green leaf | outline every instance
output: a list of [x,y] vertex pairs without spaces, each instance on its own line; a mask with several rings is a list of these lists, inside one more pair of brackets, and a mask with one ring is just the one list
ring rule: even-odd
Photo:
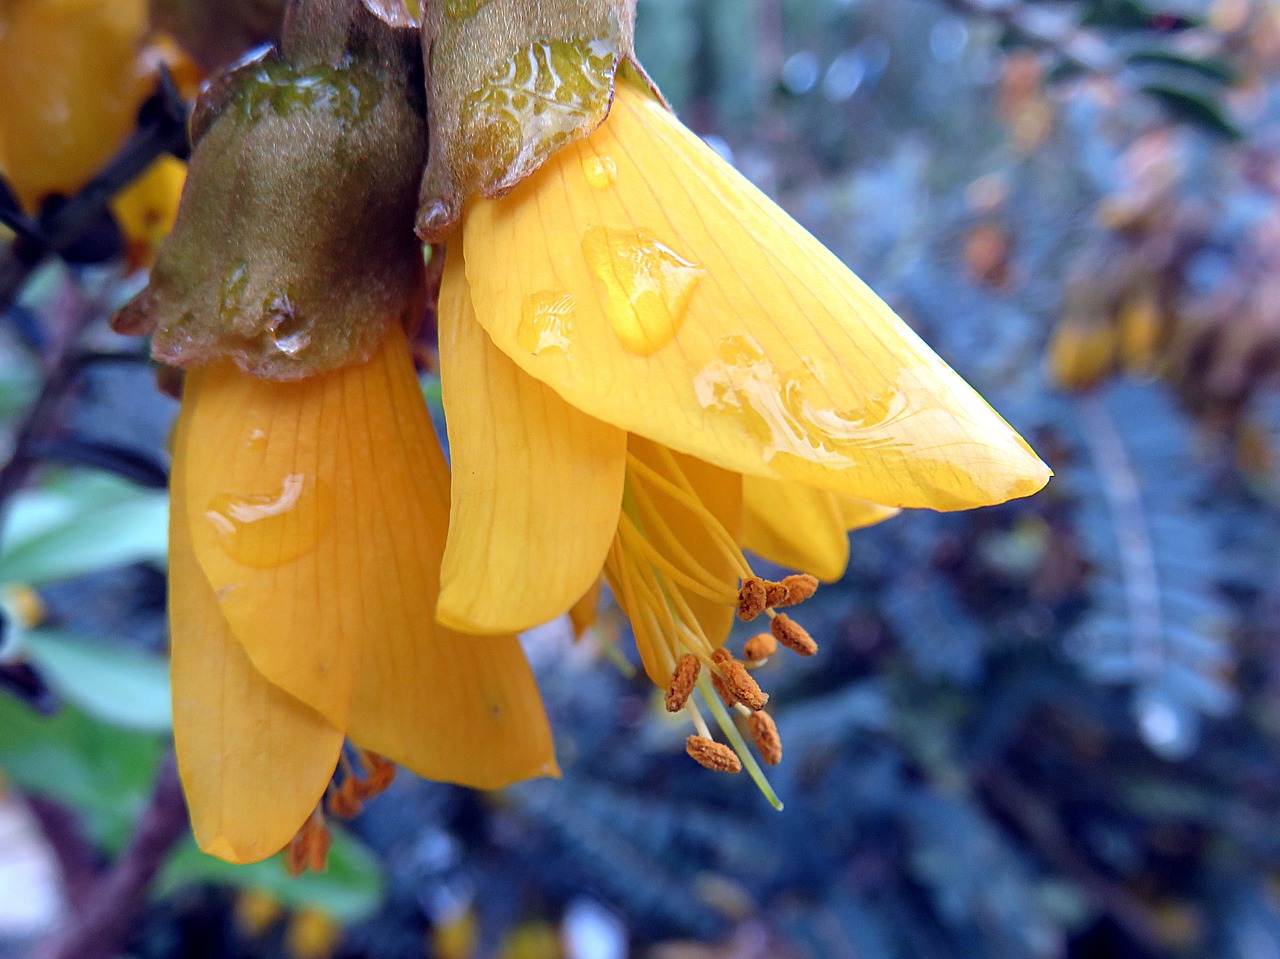
[[22,644],[58,693],[94,717],[114,725],[146,732],[168,732],[172,727],[168,663],[161,658],[71,635],[48,630],[34,630],[22,634]]
[[120,849],[131,833],[134,822],[148,801],[155,771],[168,741],[164,737],[124,730],[102,724],[69,704],[52,717],[38,716],[16,700],[0,694],[0,770],[20,788],[57,801],[79,812],[90,836],[107,850]]
[[1202,92],[1185,87],[1164,82],[1148,82],[1141,85],[1142,92],[1159,99],[1176,118],[1201,127],[1235,141],[1243,139],[1243,133],[1235,122],[1227,114],[1225,105]]
[[341,923],[350,923],[367,917],[379,907],[383,896],[383,878],[378,861],[370,851],[345,832],[334,830],[327,871],[320,873],[306,873],[297,877],[288,876],[280,856],[248,865],[231,864],[202,852],[191,842],[181,845],[168,863],[157,885],[160,896],[186,885],[207,882],[266,891],[288,906],[319,908]]
[[1238,73],[1232,64],[1222,58],[1193,56],[1165,48],[1143,48],[1129,53],[1126,59],[1131,66],[1151,66],[1176,68],[1217,83],[1234,84],[1238,78]]
[[16,497],[4,525],[3,542],[6,551],[0,557],[0,581],[34,584],[71,577],[141,561],[164,562],[167,549],[168,497],[162,493],[147,491],[104,474],[71,473],[45,490],[25,492]]

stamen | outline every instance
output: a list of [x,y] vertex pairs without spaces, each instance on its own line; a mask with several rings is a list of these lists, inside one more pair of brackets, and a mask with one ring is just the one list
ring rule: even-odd
[[368,750],[362,750],[360,755],[367,774],[364,784],[367,799],[384,792],[392,783],[396,774],[396,766],[393,762],[378,754]]
[[712,739],[712,734],[695,701],[691,698],[686,707],[689,713],[698,734],[705,738]]
[[749,577],[752,572],[735,540],[702,502],[668,449],[659,448],[667,466],[681,482],[675,483],[629,452],[627,459],[628,469],[641,478],[651,483],[687,509],[699,519],[701,524],[717,541],[725,556],[732,561],[740,576]]
[[803,656],[811,656],[817,652],[818,648],[816,643],[804,628],[784,614],[779,614],[772,618],[770,625],[771,633],[778,642]]
[[686,741],[686,752],[690,757],[709,770],[728,773],[739,773],[742,769],[742,763],[732,749],[710,738],[698,735],[690,735]]
[[673,674],[665,696],[665,706],[670,713],[678,713],[685,707],[694,688],[702,666],[696,657],[686,653],[681,658]]
[[767,583],[759,577],[751,576],[743,580],[738,596],[737,613],[738,617],[741,621],[748,622],[754,619],[769,606],[768,600]]
[[740,702],[753,710],[761,710],[768,701],[768,697],[740,663],[736,662],[728,651],[722,647],[713,652],[712,657],[717,666],[724,688],[732,695],[732,702],[726,701],[730,705]]
[[286,848],[286,869],[290,875],[296,877],[308,870],[315,872],[323,872],[327,866],[327,858],[331,842],[331,835],[321,811],[318,807],[302,826]]
[[739,705],[738,700],[721,677],[714,672],[710,672],[709,675],[713,688],[719,697],[727,706],[731,708]]
[[766,660],[777,651],[777,642],[772,633],[762,633],[752,637],[745,643],[743,653],[745,659],[753,663],[760,663]]
[[784,606],[795,605],[812,597],[819,586],[819,581],[815,576],[805,573],[788,575],[782,580],[780,585],[785,589],[786,597],[783,601],[770,603],[771,606]]
[[748,719],[748,723],[754,742],[764,761],[770,765],[777,765],[782,759],[782,745],[775,723],[770,715],[762,711],[758,711],[751,714]]
[[628,546],[638,549],[650,563],[694,594],[701,596],[713,602],[729,603],[733,602],[733,593],[723,590],[713,590],[673,564],[659,552],[630,518],[624,512],[620,517],[619,532]]
[[[705,577],[704,582],[719,593],[723,590],[723,583],[706,569],[704,565],[685,547],[679,534],[673,530],[660,509],[640,483],[630,483],[627,488],[640,512],[646,528],[661,540],[664,549],[668,549],[691,570],[701,573]],[[719,521],[704,508],[697,518],[701,527],[720,526]],[[723,554],[732,568],[736,570],[745,562],[738,551],[736,556]],[[716,546],[723,550],[723,545],[716,536]]]

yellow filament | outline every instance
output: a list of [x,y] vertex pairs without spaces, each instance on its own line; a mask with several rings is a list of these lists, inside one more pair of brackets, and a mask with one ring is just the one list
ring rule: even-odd
[[[661,539],[664,547],[670,550],[691,569],[705,575],[704,583],[713,583],[717,593],[724,588],[715,578],[688,550],[683,544],[679,536],[673,531],[660,510],[649,495],[639,483],[629,484],[629,491],[640,510],[646,529],[651,529],[655,536]],[[736,600],[736,591],[730,590],[724,591],[724,598],[716,600],[733,604]],[[735,559],[733,565],[738,568],[741,564]],[[708,515],[712,522],[716,522],[714,518]]]
[[736,593],[710,587],[677,567],[663,556],[653,545],[628,516],[620,514],[619,534],[627,548],[633,548],[644,554],[645,559],[653,566],[692,592],[711,601],[731,605],[736,601]]
[[636,476],[649,482],[660,489],[693,514],[696,520],[708,530],[719,543],[726,556],[740,572],[743,577],[749,577],[753,574],[736,542],[715,516],[704,506],[669,451],[660,448],[669,461],[669,466],[684,483],[678,484],[664,476],[632,454],[628,452],[628,467]]

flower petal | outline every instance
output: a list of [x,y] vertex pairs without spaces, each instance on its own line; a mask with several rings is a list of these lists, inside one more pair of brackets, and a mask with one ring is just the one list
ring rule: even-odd
[[618,523],[626,457],[626,433],[572,408],[549,387],[527,375],[494,345],[475,318],[459,249],[447,256],[439,306],[441,373],[452,460],[452,507],[443,565],[438,621],[456,629],[482,633],[520,631],[563,614],[597,581]]
[[760,556],[780,565],[811,573],[824,581],[833,582],[843,577],[849,557],[848,530],[874,524],[898,513],[897,509],[792,483],[747,476],[744,480],[744,511],[743,544]]
[[248,376],[228,364],[188,374],[186,401],[191,410],[187,505],[196,553],[234,634],[261,672],[347,730],[352,738],[427,777],[486,787],[553,770],[550,735],[531,673],[515,638],[465,638],[435,625],[434,617],[448,508],[447,469],[433,432],[403,335],[396,330],[369,362],[307,380],[281,384]]
[[[1044,485],[1050,473],[1015,432],[830,252],[715,154],[648,95],[621,81],[610,117],[597,132],[565,149],[504,199],[475,201],[464,226],[466,268],[478,317],[499,347],[531,374],[591,415],[736,472],[803,482],[885,504],[950,509],[979,506],[1030,494]],[[564,333],[556,348],[539,350],[538,321],[547,302],[561,302]]]
[[352,705],[349,733],[353,740],[406,766],[425,777],[489,789],[534,776],[558,775],[552,738],[538,688],[519,641],[513,636],[478,637],[462,635],[435,623],[441,565],[449,516],[449,472],[404,345],[397,337],[396,362],[384,365],[386,404],[369,407],[363,431],[351,437],[354,460],[376,463],[376,484],[368,491],[377,514],[368,539],[375,554],[385,557],[378,570],[388,588],[368,591],[369,608],[388,629],[368,634]]
[[192,551],[183,493],[186,464],[185,413],[175,433],[169,591],[171,632],[174,732],[178,762],[196,840],[204,851],[234,863],[256,862],[276,852],[290,841],[319,802],[337,764],[344,734],[314,711],[262,677],[233,638],[215,596]]

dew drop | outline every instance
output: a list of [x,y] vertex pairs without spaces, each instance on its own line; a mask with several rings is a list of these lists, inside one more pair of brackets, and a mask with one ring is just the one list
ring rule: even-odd
[[277,490],[262,494],[224,493],[212,498],[203,514],[216,531],[219,543],[228,556],[237,562],[257,568],[274,568],[298,558],[313,550],[329,524],[332,511],[331,497],[324,486],[313,478],[301,473],[290,473],[283,478]]
[[269,298],[264,305],[266,320],[265,330],[275,348],[290,357],[296,356],[311,343],[311,336],[302,317],[296,311],[287,293],[279,293]]
[[576,304],[576,297],[571,294],[543,291],[529,296],[525,299],[520,326],[517,331],[517,341],[522,348],[536,355],[552,349],[566,352],[571,342]]
[[590,268],[604,286],[606,316],[625,350],[641,356],[652,355],[672,341],[683,324],[691,297],[706,272],[702,267],[684,258],[659,241],[642,231],[617,230],[596,226],[589,229],[582,240],[583,253]]
[[604,190],[616,184],[618,176],[616,162],[609,156],[591,156],[583,161],[583,168],[585,177],[589,185],[596,190]]

